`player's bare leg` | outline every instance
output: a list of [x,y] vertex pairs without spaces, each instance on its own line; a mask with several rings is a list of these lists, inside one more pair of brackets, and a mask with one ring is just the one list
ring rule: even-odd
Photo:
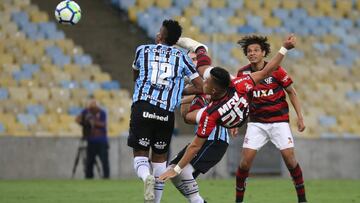
[[136,173],[138,177],[142,179],[144,183],[144,197],[145,203],[150,203],[154,202],[155,197],[154,190],[155,180],[154,176],[150,173],[150,169],[149,156],[149,151],[137,150],[133,150],[134,158],[134,168]]
[[252,163],[256,155],[257,151],[257,150],[247,148],[243,148],[241,154],[241,158],[239,168],[237,169],[236,178],[236,202],[239,203],[243,202],[244,195],[246,186],[246,179],[247,179],[249,175],[249,171],[252,165]]
[[153,152],[151,156],[151,162],[153,170],[153,176],[155,177],[154,192],[155,197],[154,200],[155,203],[160,203],[165,183],[163,181],[159,181],[158,178],[162,173],[166,171],[167,159],[167,153],[162,154],[158,154]]
[[298,198],[298,202],[303,202],[301,203],[307,202],[305,192],[304,182],[301,168],[297,161],[295,157],[294,148],[289,148],[280,151],[284,161],[289,171],[294,183]]

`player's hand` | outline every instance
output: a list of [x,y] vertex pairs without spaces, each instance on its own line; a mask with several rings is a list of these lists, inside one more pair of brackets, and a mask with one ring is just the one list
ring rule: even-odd
[[295,47],[296,42],[296,38],[294,34],[290,34],[285,40],[283,43],[283,47],[284,47],[288,50],[289,50]]
[[237,137],[238,133],[239,132],[237,127],[229,129],[229,132],[232,138],[233,136],[233,138]]
[[166,170],[168,171],[166,171],[160,175],[158,179],[161,181],[165,181],[178,175],[174,170],[173,167],[170,167]]
[[305,129],[306,128],[304,122],[303,118],[298,118],[297,123],[298,130],[299,132],[303,132]]

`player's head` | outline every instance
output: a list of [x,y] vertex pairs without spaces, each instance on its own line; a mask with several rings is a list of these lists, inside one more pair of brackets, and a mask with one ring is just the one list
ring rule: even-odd
[[97,101],[95,99],[91,99],[88,104],[88,108],[90,111],[94,111],[95,112],[99,109],[99,105]]
[[194,64],[196,68],[197,65],[197,56],[195,52],[190,51],[188,54],[188,55]]
[[231,82],[230,75],[227,70],[224,69],[220,67],[215,67],[211,69],[210,72],[209,76],[206,78],[205,79],[203,87],[203,92],[206,94],[212,95],[216,94],[220,94],[226,91],[228,88]]
[[156,43],[162,43],[170,46],[175,45],[178,40],[180,37],[182,32],[182,28],[177,21],[169,19],[170,20],[164,20],[160,29],[159,33],[157,33],[156,38]]
[[242,48],[245,55],[251,63],[257,63],[263,60],[263,58],[267,56],[270,52],[270,45],[268,41],[267,37],[260,36],[256,35],[252,35],[250,36],[246,36],[240,40],[239,39],[238,43],[241,47]]

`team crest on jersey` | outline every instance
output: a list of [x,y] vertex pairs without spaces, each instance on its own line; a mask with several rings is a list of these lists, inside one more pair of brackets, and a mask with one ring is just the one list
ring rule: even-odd
[[248,83],[245,83],[246,91],[250,91],[253,87],[254,86]]
[[270,76],[270,77],[264,79],[265,83],[267,84],[271,84],[273,81],[273,77]]

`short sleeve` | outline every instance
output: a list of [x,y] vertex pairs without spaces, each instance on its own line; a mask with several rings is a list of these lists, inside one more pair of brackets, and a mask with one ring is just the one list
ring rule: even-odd
[[281,67],[279,67],[279,68],[275,73],[274,75],[276,80],[278,81],[283,88],[285,88],[289,86],[293,83],[293,81],[286,71]]
[[198,110],[204,107],[205,105],[205,103],[204,98],[199,95],[197,95],[193,100],[190,106],[189,112],[191,112],[195,110]]
[[232,86],[235,87],[236,91],[242,93],[248,93],[253,90],[254,86],[255,88],[255,83],[251,76],[249,75],[243,75],[243,76],[235,78],[236,79],[232,80]]
[[143,46],[139,46],[136,50],[135,57],[134,61],[132,65],[132,68],[136,70],[139,70],[139,66],[140,68],[139,63],[140,63],[139,58],[140,54],[143,49],[142,50]]
[[200,77],[199,76],[198,72],[197,72],[194,64],[190,58],[189,56],[185,55],[183,55],[182,59],[185,65],[185,67],[184,72],[185,70],[185,76],[189,77],[191,81],[192,80],[196,78],[196,77]]
[[206,110],[204,110],[201,115],[200,121],[198,125],[198,129],[197,130],[196,135],[201,138],[205,138],[209,137],[211,133],[216,126],[216,121],[208,114]]

